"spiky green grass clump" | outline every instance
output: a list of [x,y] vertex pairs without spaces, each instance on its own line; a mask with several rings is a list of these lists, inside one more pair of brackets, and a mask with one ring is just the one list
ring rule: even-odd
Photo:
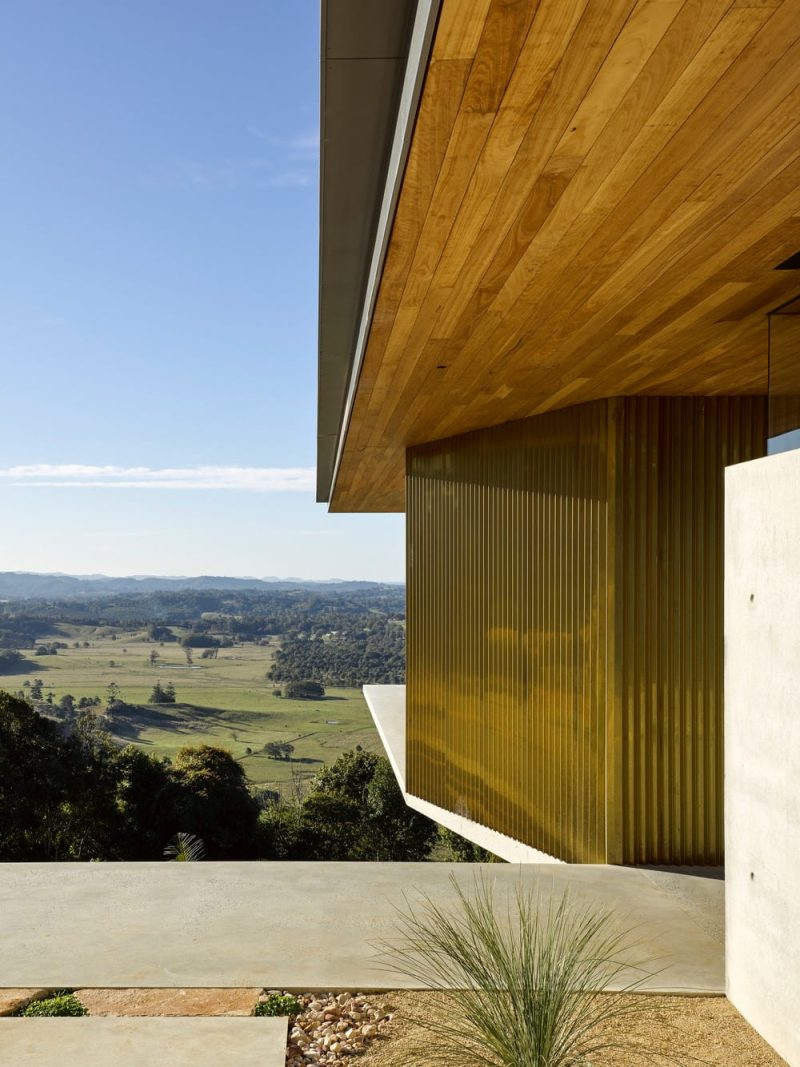
[[51,996],[41,999],[32,1001],[19,1013],[25,1017],[44,1017],[83,1016],[88,1015],[88,1011],[70,990],[60,990],[55,992]]
[[[609,1030],[609,1024],[642,1009],[627,994],[643,983],[646,974],[629,981],[631,938],[609,910],[573,906],[566,894],[546,896],[520,887],[504,906],[497,903],[491,885],[479,878],[469,895],[452,879],[457,905],[451,912],[427,898],[399,913],[399,938],[382,946],[384,965],[443,995],[445,1010],[418,1021],[432,1039],[425,1056],[440,1063],[479,1064],[488,1067],[589,1067],[603,1062],[605,1053],[624,1048],[649,1058],[650,1051],[626,1041]],[[619,992],[602,992],[615,985]]]
[[188,833],[178,832],[172,840],[164,849],[164,856],[172,861],[187,862],[194,862],[202,860],[205,856],[205,849],[203,841],[198,837]]

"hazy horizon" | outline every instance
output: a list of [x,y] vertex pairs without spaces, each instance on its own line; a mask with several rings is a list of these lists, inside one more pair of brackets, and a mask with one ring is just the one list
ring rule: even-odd
[[329,578],[311,578],[300,575],[268,575],[212,572],[171,574],[161,573],[124,573],[114,574],[106,572],[89,572],[81,573],[56,570],[52,571],[9,569],[0,570],[0,574],[9,574],[45,577],[66,577],[87,580],[120,578],[132,580],[143,579],[176,580],[194,580],[206,577],[250,581],[271,582],[332,583],[350,583],[364,581],[374,582],[379,584],[404,585],[406,579],[364,579],[337,575]]

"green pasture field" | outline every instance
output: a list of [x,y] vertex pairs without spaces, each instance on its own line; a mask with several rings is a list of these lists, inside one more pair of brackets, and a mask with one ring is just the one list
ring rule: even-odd
[[[217,659],[202,660],[200,648],[192,650],[193,664],[189,666],[183,649],[175,643],[148,642],[143,632],[118,632],[114,641],[106,629],[60,625],[58,633],[42,641],[66,641],[71,646],[47,657],[28,654],[25,672],[0,676],[0,688],[13,692],[23,689],[24,682],[42,678],[44,696],[52,690],[55,702],[68,693],[76,698],[99,695],[105,706],[111,681],[118,685],[123,702],[145,705],[156,682],[174,684],[178,703],[174,705],[149,705],[113,722],[113,734],[122,741],[136,744],[155,754],[173,757],[181,747],[206,743],[226,748],[240,761],[253,785],[287,791],[295,778],[308,779],[342,752],[360,745],[371,752],[382,750],[362,693],[356,689],[329,689],[322,700],[293,700],[272,696],[276,685],[265,678],[277,641],[270,647],[245,645],[219,650]],[[291,742],[296,747],[291,761],[275,761],[262,753],[263,745],[271,741]],[[148,662],[152,649],[161,657],[154,667]],[[90,641],[89,648],[72,648],[73,641]]]

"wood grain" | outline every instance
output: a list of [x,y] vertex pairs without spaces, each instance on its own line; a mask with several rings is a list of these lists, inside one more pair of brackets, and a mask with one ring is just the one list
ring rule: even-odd
[[403,511],[406,447],[573,404],[615,395],[732,395],[767,391],[766,312],[800,292],[800,274],[773,269],[800,246],[800,0],[444,0],[331,505],[337,511]]

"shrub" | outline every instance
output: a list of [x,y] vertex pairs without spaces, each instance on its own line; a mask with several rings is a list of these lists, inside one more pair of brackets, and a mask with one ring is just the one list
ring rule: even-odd
[[432,1039],[431,1051],[438,1062],[466,1062],[495,1067],[591,1067],[607,1050],[626,1047],[646,1056],[652,1051],[608,1033],[605,1024],[644,1009],[644,999],[623,996],[643,983],[645,976],[627,984],[617,993],[603,993],[612,983],[619,986],[631,942],[608,909],[573,907],[566,895],[543,900],[538,894],[520,887],[507,906],[499,906],[488,883],[477,878],[474,892],[468,895],[452,877],[458,908],[445,911],[427,897],[417,910],[410,906],[399,917],[399,940],[385,943],[383,955],[386,967],[410,977],[426,989],[440,990],[445,1000],[445,1012],[420,1020]]
[[69,989],[54,992],[51,996],[38,1000],[31,1001],[20,1013],[23,1017],[73,1017],[89,1015],[87,1010]]
[[295,1017],[301,1013],[303,1007],[294,995],[271,993],[257,1003],[253,1015],[258,1016],[284,1016]]

